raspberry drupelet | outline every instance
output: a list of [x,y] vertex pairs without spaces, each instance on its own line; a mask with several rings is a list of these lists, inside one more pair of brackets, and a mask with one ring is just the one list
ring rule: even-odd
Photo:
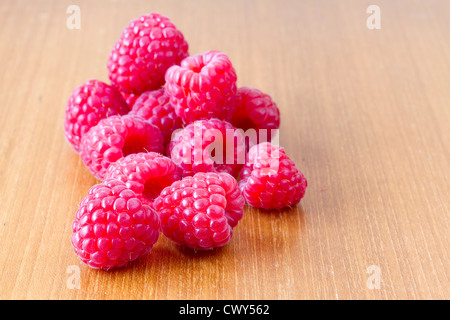
[[121,94],[128,106],[130,110],[131,110],[136,100],[139,98],[140,94],[130,93],[128,93],[120,91]]

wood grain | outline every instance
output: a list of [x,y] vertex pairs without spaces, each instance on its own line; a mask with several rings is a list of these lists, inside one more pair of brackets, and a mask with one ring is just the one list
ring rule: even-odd
[[[0,299],[449,299],[449,246],[450,32],[450,2],[444,0],[360,1],[233,0],[229,1],[49,1],[3,0],[0,4]],[[73,89],[91,77],[107,81],[106,62],[109,51],[128,22],[142,14],[156,10],[170,17],[184,34],[193,54],[215,49],[228,53],[238,74],[238,84],[256,87],[270,94],[278,104],[282,115],[280,142],[309,180],[307,195],[298,207],[280,212],[265,212],[248,207],[229,245],[211,252],[197,253],[179,247],[162,237],[149,255],[121,270],[106,272],[89,269],[74,254],[70,243],[71,225],[79,202],[96,181],[64,139],[62,128],[65,104]],[[75,3],[81,7],[81,30],[71,30],[66,27],[67,7]],[[381,30],[370,30],[366,27],[367,7],[376,3],[381,8]],[[71,265],[80,268],[80,289],[69,286]],[[371,265],[381,272],[379,289],[370,287]]]

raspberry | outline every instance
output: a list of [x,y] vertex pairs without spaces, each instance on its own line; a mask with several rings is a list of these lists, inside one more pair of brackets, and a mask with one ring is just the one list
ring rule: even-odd
[[253,146],[249,151],[246,163],[241,173],[241,179],[239,185],[248,204],[254,207],[266,209],[280,209],[286,207],[291,207],[297,205],[304,196],[307,185],[307,181],[303,175],[296,167],[294,163],[285,153],[283,149],[270,143],[266,142]]
[[141,199],[120,180],[106,180],[90,188],[87,195],[81,202],[72,226],[71,242],[75,252],[85,264],[93,268],[104,269],[118,268],[148,253],[159,238],[160,220],[153,208],[142,203]]
[[237,87],[236,84],[237,78],[236,73],[227,55],[218,51],[208,51],[208,52],[188,57],[183,60],[179,66],[175,65],[168,69],[165,76],[166,83],[165,88],[166,92],[170,98],[173,105],[178,116],[182,118],[185,123],[190,123],[196,120],[213,118],[217,118],[229,121],[231,118],[235,103]]
[[180,63],[181,60],[188,56],[188,45],[184,38],[183,34],[178,30],[169,18],[157,13],[152,13],[142,16],[130,22],[128,26],[124,29],[122,34],[110,53],[107,65],[109,77],[112,83],[122,91],[128,93],[138,93],[159,88],[164,84],[164,76],[166,71],[170,66]]
[[165,144],[170,142],[173,131],[182,127],[182,120],[176,114],[174,109],[169,100],[169,98],[165,93],[164,88],[152,91],[147,91],[141,94],[134,104],[132,108],[131,114],[135,114],[142,117],[160,129],[163,136]]
[[64,133],[67,140],[72,146],[76,152],[79,152],[79,146],[81,138],[91,127],[96,125],[102,119],[114,115],[124,115],[130,111],[126,103],[118,91],[113,87],[101,81],[97,80],[91,79],[75,89],[72,93],[66,105],[65,112],[64,129]]
[[213,173],[198,173],[191,177],[186,177],[179,181],[174,182],[171,186],[164,189],[154,203],[154,208],[158,211],[161,221],[161,230],[163,234],[177,243],[194,249],[205,250],[222,246],[228,243],[232,236],[233,228],[237,226],[238,222],[243,216],[243,209],[245,201],[237,185],[236,179],[226,173]]
[[90,129],[82,138],[80,146],[80,156],[83,162],[89,169],[94,176],[102,180],[110,164],[115,162],[123,157],[133,153],[146,152],[152,152],[163,153],[163,138],[159,129],[142,118],[130,115],[123,116],[112,116],[102,120],[95,126]]
[[104,179],[117,179],[126,183],[126,186],[137,194],[142,195],[146,203],[151,204],[164,188],[171,185],[174,182],[181,179],[181,174],[176,166],[170,158],[164,156],[154,152],[142,153],[131,154],[118,160],[109,166]]
[[[273,133],[271,129],[278,129],[280,126],[280,112],[276,104],[269,95],[262,92],[258,89],[249,87],[240,87],[237,91],[237,96],[236,107],[231,122],[236,128],[240,128],[244,130],[255,129],[257,136],[257,143],[271,141],[271,137]],[[263,135],[259,129],[267,129],[267,135]]]
[[228,122],[217,119],[210,119],[208,120],[198,120],[188,125],[183,129],[175,133],[172,140],[168,146],[168,153],[173,161],[179,166],[182,171],[183,176],[191,176],[198,172],[226,172],[237,177],[245,161],[245,153],[244,136],[241,131],[237,130]]

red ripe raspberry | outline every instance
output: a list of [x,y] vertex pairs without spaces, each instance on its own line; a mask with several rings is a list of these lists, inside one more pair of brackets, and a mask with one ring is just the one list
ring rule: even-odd
[[[280,126],[280,112],[276,104],[269,95],[262,92],[258,89],[249,87],[240,87],[237,91],[237,96],[236,107],[231,122],[236,128],[240,128],[244,130],[255,129],[258,138],[257,143],[271,141],[271,137],[273,133],[271,129],[278,129]],[[267,129],[266,133],[262,134],[258,129]]]
[[204,250],[222,246],[229,242],[234,228],[243,215],[243,209],[245,202],[235,180],[231,175],[224,173],[198,173],[191,177],[186,177],[179,181],[174,182],[171,186],[164,189],[154,203],[154,208],[158,211],[161,221],[161,230],[164,235],[178,243],[194,249],[200,249]]
[[80,148],[80,156],[83,162],[89,169],[94,176],[102,181],[110,164],[115,162],[123,157],[133,153],[154,151],[152,152],[163,153],[163,138],[159,129],[142,118],[130,115],[123,116],[113,116],[102,120],[82,137]]
[[171,158],[180,168],[184,176],[190,176],[198,172],[226,172],[237,177],[245,161],[245,143],[244,136],[241,131],[237,130],[228,122],[217,119],[211,119],[207,120],[198,120],[188,125],[183,129],[175,133],[172,140],[168,146],[168,154]]
[[150,206],[144,205],[139,197],[122,182],[117,180],[105,180],[104,182],[91,187],[87,195],[81,202],[72,226],[71,242],[75,252],[83,262],[93,268],[98,268],[107,270],[116,267],[120,267],[148,253],[159,238],[160,221],[156,212]]
[[266,142],[254,146],[249,150],[247,161],[241,173],[241,179],[239,185],[248,204],[257,208],[270,209],[280,209],[286,207],[291,207],[297,205],[304,196],[307,185],[307,181],[303,175],[296,167],[294,163],[285,153],[283,149],[270,143]]
[[171,136],[173,131],[182,127],[182,120],[177,116],[168,96],[165,93],[164,88],[152,91],[147,91],[141,94],[134,104],[131,113],[142,117],[160,129],[166,144],[171,140]]
[[134,93],[138,93],[159,88],[164,84],[164,76],[166,71],[170,66],[180,63],[181,60],[188,56],[188,45],[184,38],[183,34],[178,30],[169,18],[157,13],[150,13],[132,21],[124,30],[118,41],[110,53],[107,65],[110,81],[123,92]]
[[113,87],[101,81],[92,79],[77,87],[72,93],[66,105],[65,112],[64,129],[64,133],[67,140],[72,146],[76,152],[79,152],[79,146],[81,138],[91,127],[96,125],[102,119],[114,115],[122,115],[127,114],[130,110],[119,92]]
[[110,165],[105,175],[105,179],[117,179],[125,182],[127,187],[139,195],[142,195],[146,202],[151,204],[164,188],[171,185],[174,182],[181,179],[181,174],[178,168],[170,158],[164,156],[154,152],[142,153],[131,154],[118,160]]
[[237,89],[236,85],[237,75],[227,55],[218,51],[208,51],[208,52],[188,57],[181,62],[180,66],[173,66],[168,69],[165,76],[166,82],[165,89],[173,105],[178,116],[182,118],[185,123],[190,123],[196,120],[214,118],[230,121],[235,103]]

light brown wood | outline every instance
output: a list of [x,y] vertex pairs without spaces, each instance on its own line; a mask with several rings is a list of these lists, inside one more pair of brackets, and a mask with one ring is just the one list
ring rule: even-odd
[[[450,31],[450,2],[409,0],[285,1],[73,1],[81,8],[81,30],[71,30],[66,27],[68,1],[33,1],[3,0],[0,6],[0,299],[449,299],[449,248]],[[281,111],[280,143],[309,181],[308,193],[297,208],[269,213],[248,207],[229,245],[211,252],[197,253],[178,247],[162,236],[149,255],[121,270],[106,272],[91,269],[81,263],[70,245],[71,225],[79,202],[96,181],[64,139],[62,128],[65,104],[73,89],[91,77],[107,81],[106,62],[109,51],[128,22],[142,14],[152,11],[160,12],[170,17],[188,40],[191,54],[216,49],[228,53],[238,75],[238,84],[256,87],[272,95]],[[381,8],[381,30],[368,30],[366,7],[375,3]],[[80,289],[73,288],[73,265],[80,270]]]

